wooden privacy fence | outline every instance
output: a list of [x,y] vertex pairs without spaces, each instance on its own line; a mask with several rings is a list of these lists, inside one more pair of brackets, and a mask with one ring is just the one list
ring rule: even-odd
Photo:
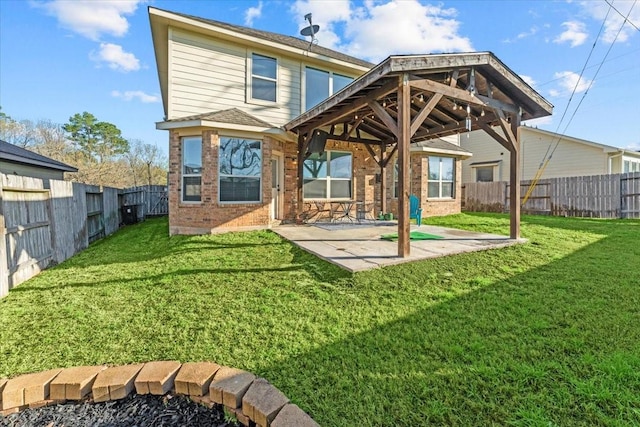
[[[115,232],[122,223],[121,210],[127,200],[128,190],[123,190],[55,180],[44,180],[21,176],[0,174],[0,298],[6,295],[10,289],[37,274],[46,267],[62,262],[87,247],[92,242]],[[151,210],[147,206],[153,206],[153,216],[167,211],[166,204],[166,187],[152,186],[149,196],[140,196],[144,201],[140,219],[146,218]],[[162,208],[155,195],[161,189],[165,189],[165,204]],[[131,201],[129,206],[138,203],[136,199]]]
[[[640,173],[633,173],[554,178],[539,180],[527,202],[522,207],[522,213],[561,216],[604,218],[640,218]],[[462,210],[474,212],[508,212],[510,207],[508,182],[467,183],[462,186]],[[524,197],[532,181],[521,181],[521,193]]]
[[122,206],[136,206],[136,210],[138,221],[150,216],[159,216],[168,215],[168,191],[166,186],[153,185],[134,187],[122,190]]

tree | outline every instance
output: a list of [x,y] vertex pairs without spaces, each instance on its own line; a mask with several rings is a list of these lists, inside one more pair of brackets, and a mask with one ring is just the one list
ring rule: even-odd
[[129,149],[128,141],[122,137],[121,131],[112,123],[99,121],[93,114],[84,111],[81,115],[77,113],[69,118],[69,122],[63,125],[63,129],[69,133],[71,140],[75,142],[80,150],[88,157],[96,160],[99,164],[103,164],[106,160],[112,160],[114,156],[120,155],[126,153]]
[[0,139],[23,148],[29,147],[35,143],[36,139],[36,130],[33,122],[29,120],[23,120],[17,121],[0,110]]

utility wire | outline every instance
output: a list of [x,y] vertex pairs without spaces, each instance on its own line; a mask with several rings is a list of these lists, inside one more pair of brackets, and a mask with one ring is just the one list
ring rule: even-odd
[[[640,28],[634,24],[631,20],[628,19],[629,13],[625,16],[613,6],[614,5],[608,1],[610,0],[605,0],[605,1],[610,7],[612,9],[616,12],[622,17],[624,18],[624,23],[628,23],[638,31],[640,32]],[[632,4],[632,8],[633,10],[633,6]],[[635,1],[634,4],[635,6]]]
[[[637,0],[635,0],[628,12],[614,39],[611,43],[604,57],[589,84],[587,88],[565,127],[563,132],[566,132],[566,130],[571,123],[588,92],[592,86],[607,57],[611,51],[624,26],[628,21],[628,17],[635,6]],[[549,150],[553,144],[552,142],[548,147],[542,162],[522,201],[522,205],[524,205],[533,192],[536,185],[557,148],[561,139],[559,133],[553,150],[549,153]],[[611,10],[614,8],[611,5],[604,19],[597,37],[596,38],[578,79],[556,130],[557,133],[569,108],[569,106],[578,87],[585,69],[592,54]]]
[[564,132],[571,123],[588,92],[591,88],[594,82],[596,77],[600,71],[604,62],[611,51],[624,26],[626,22],[629,22],[627,18],[631,13],[637,2],[637,0],[635,0],[628,12],[614,39],[611,43],[604,57],[592,79],[588,87],[583,94],[581,99],[575,109],[566,126],[565,127]]

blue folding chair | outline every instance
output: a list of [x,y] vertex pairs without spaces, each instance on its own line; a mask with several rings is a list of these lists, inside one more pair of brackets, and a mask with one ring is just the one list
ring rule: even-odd
[[422,209],[420,206],[420,202],[418,198],[414,195],[410,195],[410,219],[416,219],[416,222],[417,226],[421,226]]

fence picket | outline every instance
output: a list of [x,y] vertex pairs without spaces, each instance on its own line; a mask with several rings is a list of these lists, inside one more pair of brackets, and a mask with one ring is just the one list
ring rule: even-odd
[[[640,172],[633,173],[555,178],[540,180],[522,209],[522,213],[562,216],[605,218],[640,218]],[[509,184],[506,182],[464,183],[464,198],[463,205],[465,211],[504,212],[509,211],[508,188]],[[521,181],[523,195],[532,181]],[[499,189],[504,189],[502,201],[495,197],[495,192]]]
[[[94,186],[57,180],[44,180],[20,176],[0,174],[0,298],[6,295],[11,288],[32,277],[48,266],[62,262],[87,247],[89,243],[117,231],[121,224],[120,210],[130,190]],[[141,218],[151,215],[167,215],[168,209],[166,186],[149,186],[134,190],[144,193],[138,196],[145,207],[140,210]]]

